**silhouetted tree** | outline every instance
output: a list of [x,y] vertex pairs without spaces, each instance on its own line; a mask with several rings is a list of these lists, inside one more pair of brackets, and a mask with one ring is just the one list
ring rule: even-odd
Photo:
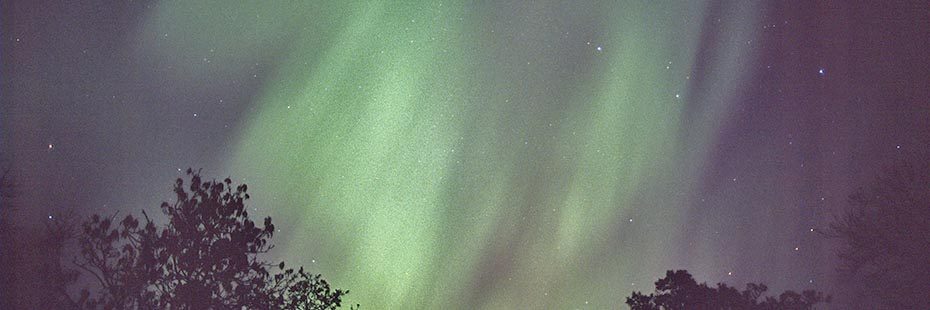
[[655,282],[655,292],[647,295],[634,291],[631,296],[626,298],[626,304],[634,310],[681,310],[685,309],[702,310],[735,309],[762,309],[766,310],[783,309],[787,310],[802,309],[814,309],[814,305],[821,302],[830,302],[830,297],[809,289],[799,294],[790,290],[781,294],[778,298],[761,296],[767,291],[766,285],[749,283],[743,292],[735,288],[719,282],[716,287],[711,287],[704,283],[698,284],[688,272],[684,270],[672,271],[668,270],[665,277]]
[[[347,291],[331,288],[328,282],[317,275],[307,273],[302,269],[285,269],[284,262],[272,265],[259,258],[273,247],[269,242],[276,230],[270,217],[265,218],[262,226],[251,221],[244,202],[250,198],[245,184],[234,186],[229,178],[222,181],[203,181],[199,173],[188,169],[189,184],[178,178],[174,187],[176,202],[161,204],[161,210],[168,223],[160,227],[143,211],[142,219],[128,215],[118,221],[115,215],[106,217],[95,215],[81,225],[77,238],[80,255],[72,259],[78,270],[90,276],[96,284],[97,290],[83,289],[75,299],[65,290],[61,291],[73,308],[101,309],[334,309],[339,307]],[[74,283],[76,277],[61,270],[65,283]],[[64,233],[68,225],[59,225]],[[276,267],[280,272],[271,274]]]
[[833,223],[828,233],[842,242],[837,254],[841,260],[840,272],[848,283],[865,283],[860,287],[886,307],[897,309],[930,309],[930,239],[930,162],[901,163],[891,168],[867,187],[856,190],[849,198],[849,207],[843,217]]
[[14,273],[12,267],[15,263],[12,249],[14,240],[12,235],[13,223],[9,219],[11,212],[12,204],[10,200],[16,196],[14,179],[10,167],[5,167],[0,178],[0,309],[7,309],[12,308],[12,302],[11,293]]
[[[2,175],[0,175],[0,199],[4,200],[12,198],[16,196],[16,185],[12,171],[11,167],[5,167],[3,170]],[[8,206],[8,204],[2,204],[2,206]]]
[[16,225],[22,220],[17,212],[20,205],[17,179],[13,168],[7,167],[0,178],[0,309],[58,309],[67,304],[63,295],[53,293],[65,291],[67,283],[77,278],[77,272],[62,267],[59,259],[65,249],[65,244],[73,235],[73,227],[69,219],[73,219],[73,214],[69,213],[60,214],[41,222],[46,225],[44,231],[24,225]]

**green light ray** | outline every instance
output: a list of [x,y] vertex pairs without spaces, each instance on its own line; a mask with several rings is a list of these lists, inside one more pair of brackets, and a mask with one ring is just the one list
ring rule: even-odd
[[[597,7],[592,19],[604,21],[596,50],[590,45],[580,59],[565,59],[555,33],[539,20],[509,20],[498,6],[465,7],[455,2],[391,3],[372,4],[325,2],[262,11],[269,24],[249,31],[235,41],[214,24],[192,35],[189,46],[154,46],[165,54],[217,45],[243,50],[236,56],[245,58],[262,47],[239,42],[254,39],[283,51],[243,127],[232,157],[226,159],[229,173],[246,178],[255,193],[254,205],[264,207],[287,232],[275,237],[281,258],[323,274],[337,286],[351,289],[348,301],[373,309],[435,308],[563,308],[616,306],[634,282],[647,283],[672,262],[682,215],[676,210],[691,188],[683,180],[692,180],[699,170],[681,171],[682,147],[706,149],[716,133],[714,126],[697,128],[701,142],[682,141],[682,119],[687,103],[714,106],[698,118],[719,119],[732,99],[709,95],[701,97],[724,102],[689,102],[688,87],[706,4],[701,2],[612,3]],[[197,29],[197,23],[228,23],[215,18],[191,19],[188,12],[213,8],[165,4],[154,13],[149,26]],[[738,68],[723,65],[710,76],[729,90],[739,84]],[[525,4],[543,19],[561,14],[555,2]],[[491,25],[515,23],[513,33],[491,32]],[[225,15],[246,16],[255,7],[228,8]],[[740,11],[732,27],[744,25],[753,12]],[[577,62],[594,69],[573,71],[563,64]],[[696,151],[686,159],[702,161],[707,152]],[[745,48],[735,47],[725,55],[740,55]]]

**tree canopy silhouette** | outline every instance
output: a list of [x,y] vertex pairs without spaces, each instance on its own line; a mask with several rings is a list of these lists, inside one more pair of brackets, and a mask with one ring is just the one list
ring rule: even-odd
[[13,245],[13,238],[12,233],[13,227],[12,222],[9,220],[12,203],[9,201],[16,196],[15,189],[15,184],[10,167],[4,167],[0,179],[0,309],[5,309],[12,308],[12,303],[10,295],[12,290],[11,284],[14,280],[12,267],[15,263],[12,251]]
[[802,309],[813,309],[815,304],[830,301],[830,296],[825,296],[821,292],[806,290],[801,293],[786,291],[777,298],[762,296],[767,290],[766,285],[749,283],[743,292],[735,288],[719,282],[716,287],[711,287],[704,283],[698,284],[686,270],[668,270],[665,277],[655,282],[655,292],[647,295],[634,291],[631,296],[626,298],[626,304],[634,310],[682,310],[686,309],[701,310],[734,309],[753,309],[766,310],[783,309],[787,310]]
[[[104,217],[95,214],[77,230],[79,254],[71,260],[77,269],[61,269],[65,283],[75,284],[78,273],[89,275],[97,288],[93,290],[84,287],[75,298],[64,288],[61,292],[71,307],[89,309],[332,309],[340,307],[347,290],[333,289],[320,275],[308,273],[302,268],[286,269],[284,262],[273,264],[260,259],[260,255],[270,250],[275,228],[269,216],[260,225],[250,220],[245,203],[249,197],[246,184],[235,186],[229,178],[220,182],[203,180],[198,172],[188,169],[189,184],[179,177],[174,186],[177,201],[162,203],[161,210],[167,223],[160,227],[144,210],[140,219],[129,214],[117,222],[116,215]],[[60,230],[63,235],[70,228],[65,225]]]
[[840,241],[841,246],[837,254],[841,260],[840,273],[850,283],[861,283],[868,299],[877,300],[886,307],[897,309],[930,309],[930,230],[930,162],[923,161],[915,163],[901,162],[888,170],[867,187],[857,189],[849,198],[849,204],[845,214],[831,225],[829,233]]

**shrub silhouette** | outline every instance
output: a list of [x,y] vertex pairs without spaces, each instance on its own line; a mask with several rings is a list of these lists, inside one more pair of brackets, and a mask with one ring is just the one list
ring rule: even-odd
[[[161,204],[161,210],[167,222],[162,228],[144,211],[141,219],[128,214],[118,222],[115,215],[107,217],[95,215],[82,224],[77,234],[79,253],[73,260],[77,270],[62,269],[63,283],[75,284],[78,272],[89,275],[97,287],[93,290],[84,287],[75,299],[62,289],[69,307],[88,309],[332,309],[340,307],[343,296],[349,292],[333,288],[319,275],[308,273],[302,269],[286,269],[284,262],[273,264],[261,260],[259,256],[273,248],[269,241],[276,231],[270,217],[265,218],[261,226],[250,220],[244,201],[250,198],[245,184],[234,186],[229,178],[222,181],[203,181],[199,173],[188,169],[189,184],[179,177],[174,186],[176,202]],[[67,234],[68,225],[60,225],[59,234]]]
[[840,273],[849,283],[863,285],[852,290],[866,290],[857,302],[875,302],[884,307],[896,309],[930,309],[930,230],[930,162],[920,161],[916,163],[901,162],[889,169],[868,187],[856,190],[849,198],[849,205],[844,216],[834,222],[827,234],[838,239],[842,245],[837,254],[841,260]]
[[735,288],[719,282],[716,288],[709,286],[705,283],[698,284],[686,270],[668,270],[665,277],[655,282],[655,292],[647,295],[634,291],[631,296],[626,298],[626,304],[634,310],[681,310],[756,309],[772,310],[777,309],[793,310],[798,309],[814,309],[814,305],[821,302],[829,302],[831,298],[813,290],[807,290],[799,294],[792,291],[787,291],[781,294],[778,298],[761,296],[767,291],[766,285],[749,283],[743,292]]
[[9,309],[13,307],[11,295],[12,287],[11,283],[15,280],[14,274],[12,266],[16,263],[13,254],[14,239],[12,233],[14,229],[13,224],[10,220],[12,205],[11,200],[15,198],[16,194],[15,189],[16,185],[10,167],[5,167],[0,178],[0,309]]

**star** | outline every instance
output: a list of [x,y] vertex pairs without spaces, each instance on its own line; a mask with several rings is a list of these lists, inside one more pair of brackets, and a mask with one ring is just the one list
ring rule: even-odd
[[824,68],[820,68],[818,71],[819,75],[824,76],[825,74],[825,70]]

